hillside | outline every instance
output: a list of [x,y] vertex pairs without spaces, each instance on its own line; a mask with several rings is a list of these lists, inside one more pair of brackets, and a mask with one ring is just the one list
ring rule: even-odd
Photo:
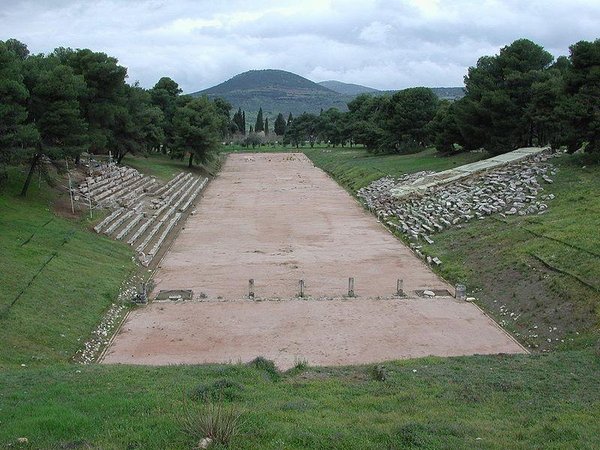
[[364,93],[375,93],[380,92],[376,89],[356,84],[346,83],[334,80],[328,80],[317,83],[318,84],[341,94],[355,96]]
[[304,112],[319,113],[321,109],[335,107],[341,110],[347,110],[346,104],[349,98],[300,76],[286,71],[270,69],[266,70],[252,70],[238,75],[216,86],[190,94],[194,96],[206,95],[210,98],[222,97],[229,101],[236,111],[239,106],[246,111],[248,120],[261,106],[266,117],[275,117],[280,111],[286,115],[291,112],[296,117]]

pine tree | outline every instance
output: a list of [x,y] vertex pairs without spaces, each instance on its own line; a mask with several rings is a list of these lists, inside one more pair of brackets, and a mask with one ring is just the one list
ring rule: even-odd
[[264,123],[262,107],[259,110],[256,121],[255,125],[254,130],[257,133],[264,130]]
[[264,130],[265,136],[269,134],[269,129],[268,118],[265,118],[264,125]]

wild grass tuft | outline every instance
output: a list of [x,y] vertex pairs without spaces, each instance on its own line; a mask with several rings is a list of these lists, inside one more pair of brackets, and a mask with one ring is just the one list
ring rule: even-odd
[[210,401],[199,407],[195,407],[187,403],[184,396],[184,407],[182,413],[182,424],[185,432],[197,440],[207,438],[211,439],[213,443],[228,446],[231,442],[239,433],[241,422],[242,413],[235,405],[228,405],[220,401]]

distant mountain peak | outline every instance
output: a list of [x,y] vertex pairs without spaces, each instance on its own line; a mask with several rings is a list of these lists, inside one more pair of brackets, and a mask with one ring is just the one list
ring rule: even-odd
[[327,92],[331,90],[299,75],[287,71],[275,69],[261,69],[259,70],[251,70],[241,73],[222,83],[213,87],[204,90],[199,92],[206,94],[212,94],[251,89],[306,89]]

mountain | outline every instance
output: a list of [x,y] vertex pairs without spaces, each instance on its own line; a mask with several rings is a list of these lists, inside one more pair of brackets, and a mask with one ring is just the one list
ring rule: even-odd
[[347,102],[352,98],[334,91],[293,73],[280,70],[266,69],[268,70],[253,70],[239,74],[228,80],[216,86],[191,94],[193,96],[206,95],[210,98],[223,97],[233,105],[234,111],[240,107],[246,111],[247,119],[262,107],[264,115],[273,119],[280,112],[287,116],[290,112],[295,116],[306,112],[319,114],[320,110],[335,107],[343,111],[347,111]]
[[[206,95],[210,98],[221,97],[232,103],[234,113],[239,108],[245,111],[248,127],[254,124],[258,110],[262,107],[264,117],[269,118],[272,127],[274,120],[278,113],[283,113],[286,118],[290,111],[295,117],[305,112],[318,114],[321,109],[325,110],[334,107],[342,111],[347,111],[347,103],[361,93],[367,93],[375,95],[391,94],[397,91],[381,91],[360,85],[345,83],[333,80],[317,83],[293,73],[281,70],[267,69],[265,70],[252,70],[239,74],[228,80],[213,87],[189,94],[193,96]],[[464,89],[460,87],[449,87],[447,88],[431,88],[439,98],[455,100],[464,96]]]
[[356,96],[363,93],[375,93],[380,92],[376,89],[356,84],[346,83],[334,80],[329,80],[320,82],[318,84],[327,88],[334,91],[344,95]]

